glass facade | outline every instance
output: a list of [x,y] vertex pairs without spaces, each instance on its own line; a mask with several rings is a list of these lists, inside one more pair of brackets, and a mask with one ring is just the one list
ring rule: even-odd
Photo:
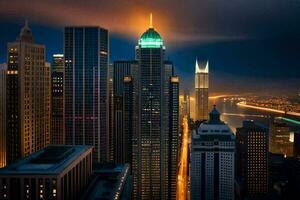
[[109,107],[108,102],[108,62],[109,56],[108,31],[102,28],[96,27],[66,27],[65,30],[65,86],[65,126],[66,144],[84,144],[94,146],[93,157],[96,161],[104,162],[109,159],[109,146],[108,121],[109,117],[108,112]]

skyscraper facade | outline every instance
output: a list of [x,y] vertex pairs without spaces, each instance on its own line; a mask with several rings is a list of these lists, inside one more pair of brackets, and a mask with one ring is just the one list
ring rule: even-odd
[[27,22],[22,29],[19,37],[16,42],[8,43],[8,57],[7,80],[7,121],[6,125],[7,135],[7,159],[8,163],[11,163],[18,159],[22,158],[50,144],[50,64],[45,64],[45,49],[44,45],[34,43],[33,37]]
[[62,54],[54,54],[53,57],[52,67],[51,80],[51,134],[51,144],[65,144],[64,125],[63,121],[64,99],[64,55]]
[[176,192],[177,178],[178,160],[179,138],[179,77],[177,76],[172,76],[170,77],[169,78],[169,133],[167,143],[168,141],[167,147],[168,145],[168,168],[167,172],[168,182],[168,198],[166,199],[176,199]]
[[93,153],[93,159],[97,161],[104,162],[109,160],[109,124],[108,81],[109,46],[109,39],[108,30],[98,27],[66,27],[64,33],[65,74],[65,132],[67,144],[84,144],[94,146]]
[[[170,89],[170,77],[173,76],[173,67],[172,63],[165,62],[165,49],[162,38],[156,30],[150,25],[149,29],[140,37],[136,51],[136,58],[138,62],[138,87],[137,91],[138,97],[137,103],[133,105],[139,109],[135,112],[138,116],[137,125],[133,133],[132,144],[132,153],[133,159],[132,163],[133,179],[133,195],[134,199],[171,199],[177,194],[172,194],[176,189],[170,191],[170,187],[176,187],[176,184],[171,186],[170,178],[176,176],[176,171],[172,171],[173,162],[177,162],[177,157],[171,158],[169,157],[175,155],[169,151],[171,147],[169,146],[178,136],[178,132],[174,135],[175,129],[170,129],[170,113],[174,114],[171,108],[169,100],[171,94],[169,93],[177,90],[174,82],[174,88]],[[178,129],[178,124],[175,125]],[[178,111],[178,104],[176,108]],[[177,155],[177,149],[175,150]]]
[[197,132],[193,134],[192,142],[191,165],[191,171],[190,175],[191,179],[190,188],[190,195],[191,200],[208,200],[212,199],[219,200],[230,200],[234,199],[235,157],[235,138],[229,126],[220,120],[220,114],[215,107],[210,113],[208,122],[205,122],[200,125]]
[[[133,101],[134,93],[133,88],[134,80],[137,75],[137,70],[138,66],[136,61],[115,61],[113,65],[113,80],[114,106],[113,104],[114,110],[114,143],[115,148],[114,153],[115,154],[114,158],[115,162],[120,163],[131,163],[131,155],[129,151],[127,151],[131,143],[132,131],[128,130],[128,128],[132,129],[131,128],[133,121],[131,113],[133,111],[129,107],[125,107],[124,104]],[[130,103],[125,106],[130,106]],[[127,80],[123,78],[128,77]],[[126,92],[124,90],[126,86]],[[131,94],[127,93],[130,92]]]
[[6,165],[6,83],[7,69],[7,65],[5,64],[0,64],[0,168],[5,167]]
[[236,138],[237,136],[237,167],[238,165],[237,175],[243,179],[246,189],[246,195],[250,198],[258,199],[260,198],[264,198],[268,191],[268,137],[268,129],[259,124],[252,121],[243,121],[243,127],[237,129]]
[[198,62],[198,60],[196,60],[195,71],[195,120],[203,121],[208,119],[208,99],[209,79],[209,66],[208,61],[204,62]]

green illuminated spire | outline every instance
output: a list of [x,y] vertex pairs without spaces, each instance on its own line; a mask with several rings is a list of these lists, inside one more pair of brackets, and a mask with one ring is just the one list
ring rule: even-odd
[[159,33],[153,28],[152,21],[152,12],[150,15],[150,23],[149,27],[147,31],[143,33],[138,42],[138,43],[141,47],[142,48],[161,48],[163,45],[163,41]]

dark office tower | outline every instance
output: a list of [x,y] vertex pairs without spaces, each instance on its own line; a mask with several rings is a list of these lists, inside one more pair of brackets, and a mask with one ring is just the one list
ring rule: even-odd
[[107,30],[99,27],[66,27],[64,33],[65,74],[65,126],[66,144],[78,144],[93,145],[93,159],[100,162],[105,162],[109,160],[109,125],[108,70],[109,48],[109,36]]
[[7,160],[9,164],[34,152],[46,146],[50,143],[50,98],[51,94],[50,85],[50,64],[45,64],[45,49],[44,45],[34,43],[33,37],[27,22],[22,29],[19,37],[14,43],[8,43],[8,57],[7,80],[7,121],[6,125],[7,133]]
[[53,57],[52,67],[51,80],[51,94],[52,92],[51,101],[51,144],[65,144],[64,126],[63,119],[64,93],[63,94],[64,86],[64,55],[62,54],[54,54]]
[[7,65],[5,64],[0,64],[0,168],[5,167],[6,165],[6,105],[6,83],[7,69]]
[[246,189],[247,196],[251,199],[253,198],[256,199],[264,198],[268,191],[268,133],[268,129],[252,121],[243,121],[243,127],[237,129],[236,138],[237,136],[237,157],[238,171],[237,175],[243,179]]
[[169,113],[174,113],[168,110],[169,106],[169,94],[170,76],[172,76],[172,64],[167,64],[164,59],[165,49],[162,38],[156,30],[150,25],[149,29],[140,37],[136,51],[136,58],[138,62],[139,69],[138,76],[138,104],[134,104],[134,107],[138,107],[138,121],[136,130],[133,134],[133,147],[132,151],[133,159],[132,167],[133,175],[133,195],[134,199],[171,199],[169,188],[169,165],[169,138],[170,130]]
[[109,64],[108,75],[108,90],[109,108],[109,149],[109,162],[114,162],[114,152],[115,147],[114,142],[114,118],[113,103],[114,99],[113,88],[113,64]]
[[169,85],[169,130],[168,151],[168,190],[169,194],[168,195],[168,199],[176,199],[176,192],[177,176],[178,160],[179,138],[179,79],[177,76],[173,76],[168,79],[170,80]]
[[204,62],[198,62],[198,60],[196,60],[195,71],[195,120],[200,120],[198,121],[207,120],[208,118],[208,98],[209,80],[209,68],[208,61]]
[[117,147],[117,149],[121,149],[122,151],[118,157],[122,157],[122,162],[132,164],[132,138],[134,130],[135,125],[134,121],[135,92],[133,76],[125,76],[123,80],[124,81],[123,92],[123,111],[122,109],[123,115],[122,138],[121,138],[123,142],[122,141],[121,147]]
[[[124,82],[124,77],[131,76],[132,82],[133,83],[134,76],[136,76],[138,66],[136,61],[115,61],[113,65],[113,82],[114,104],[114,143],[115,149],[114,147],[115,152],[114,161],[117,163],[131,163],[131,161],[127,159],[132,156],[125,150],[128,149],[128,129],[127,124],[125,128],[124,119],[125,114],[123,109],[128,110],[130,108],[124,108],[124,98],[128,98],[123,96],[129,94],[124,93],[124,84],[127,84],[127,82]],[[130,96],[134,96],[131,93]],[[125,132],[127,132],[126,134],[125,136]]]

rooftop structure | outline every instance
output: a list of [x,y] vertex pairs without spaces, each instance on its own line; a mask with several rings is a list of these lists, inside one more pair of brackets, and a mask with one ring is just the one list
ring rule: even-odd
[[131,187],[130,169],[129,164],[107,164],[105,165],[97,164],[93,166],[93,175],[88,188],[86,189],[82,199],[96,200],[101,199],[109,199],[116,200],[121,199],[123,200],[130,199]]
[[62,171],[82,154],[86,153],[86,151],[89,151],[93,148],[89,146],[80,146],[58,145],[51,145],[37,152],[36,152],[22,160],[20,160],[0,170],[0,176],[3,174],[58,174],[62,172]]

